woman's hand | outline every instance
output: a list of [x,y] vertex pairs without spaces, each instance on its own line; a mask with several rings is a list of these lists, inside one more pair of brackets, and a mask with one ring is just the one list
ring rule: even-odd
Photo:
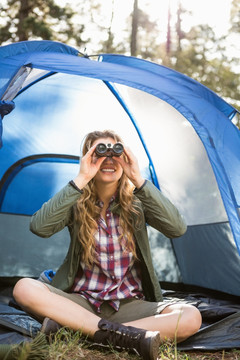
[[100,168],[100,167],[102,163],[105,159],[107,157],[97,157],[95,153],[96,144],[89,149],[89,150],[80,160],[80,167],[79,172],[77,176],[74,180],[75,184],[81,189],[86,186],[89,181],[94,177]]
[[113,157],[113,159],[117,161],[122,167],[124,172],[130,180],[135,186],[136,188],[140,188],[143,184],[145,180],[141,175],[137,159],[133,154],[131,150],[127,147],[124,147],[124,152],[125,156],[117,157]]

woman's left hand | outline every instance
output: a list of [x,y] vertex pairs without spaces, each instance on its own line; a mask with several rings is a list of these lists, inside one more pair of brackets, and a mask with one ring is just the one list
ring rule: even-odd
[[[122,167],[124,172],[130,180],[135,186],[136,188],[140,188],[143,184],[145,180],[141,175],[137,159],[130,149],[128,147],[124,147],[124,152],[125,156],[117,157],[113,157],[113,159],[117,161]],[[126,156],[126,161],[125,159]]]

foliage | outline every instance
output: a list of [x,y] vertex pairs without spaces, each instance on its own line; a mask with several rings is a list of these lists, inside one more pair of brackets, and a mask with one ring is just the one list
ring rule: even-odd
[[206,25],[200,25],[192,28],[189,33],[185,36],[183,45],[180,52],[178,49],[172,52],[171,65],[174,69],[183,73],[197,80],[224,98],[234,106],[240,109],[238,101],[240,105],[240,83],[238,74],[234,72],[225,53],[225,37],[218,38],[210,27]]
[[[137,55],[146,59],[161,63],[191,77],[211,89],[240,111],[240,80],[239,73],[240,61],[238,57],[229,53],[227,46],[228,37],[231,37],[231,32],[218,38],[212,28],[208,25],[200,24],[193,27],[187,33],[182,30],[181,25],[185,14],[189,15],[189,12],[181,6],[180,0],[176,16],[176,23],[173,27],[170,23],[171,15],[169,13],[169,19],[167,39],[165,43],[158,44],[156,40],[157,38],[158,28],[156,23],[150,21],[146,14],[142,13],[141,9],[134,10],[138,15],[138,33],[138,48]],[[238,0],[232,0],[232,7],[230,20],[232,24],[231,31],[240,34],[240,4]]]
[[[101,347],[86,338],[79,332],[74,332],[66,328],[62,328],[54,335],[48,339],[48,346],[41,333],[35,338],[33,342],[25,345],[18,354],[18,360],[32,360],[36,359],[55,360],[57,359],[62,360],[119,360],[139,360],[140,358],[135,354],[130,354],[124,351],[123,352],[119,352],[109,347]],[[159,349],[158,359],[161,360],[232,360],[240,358],[240,350],[225,351],[200,352],[193,351],[183,352],[177,351],[175,344],[172,342],[165,342]]]
[[232,0],[232,4],[230,18],[232,26],[231,27],[231,31],[233,31],[237,33],[240,33],[240,4],[239,0]]
[[7,354],[6,359],[19,360],[45,360],[48,356],[49,352],[49,348],[45,335],[41,333],[40,332],[32,342],[28,342],[20,343],[20,345],[18,345],[14,346],[10,353]]
[[75,13],[67,4],[63,7],[56,4],[54,0],[16,0],[8,0],[6,5],[1,8],[1,16],[4,20],[0,26],[0,42],[3,43],[11,41],[12,42],[37,39],[52,40],[56,40],[68,43],[73,37],[78,45],[83,42],[80,35],[83,30],[81,26],[76,27],[71,21]]

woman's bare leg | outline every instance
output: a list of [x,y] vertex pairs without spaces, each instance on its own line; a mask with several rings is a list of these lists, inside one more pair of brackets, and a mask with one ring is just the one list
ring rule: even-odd
[[176,338],[179,343],[184,340],[198,331],[201,325],[202,320],[201,315],[198,309],[193,306],[185,304],[173,304],[165,308],[161,314],[129,322],[123,325],[132,326],[145,329],[145,330],[158,331],[160,332],[161,340],[164,341],[167,339],[173,340]]
[[23,307],[28,312],[36,316],[43,318],[48,317],[62,325],[71,328],[76,331],[81,330],[86,335],[93,337],[94,333],[99,330],[98,325],[100,318],[86,309],[70,300],[57,294],[51,292],[47,286],[40,282],[32,279],[25,278],[18,281],[14,288],[13,295],[17,303]]
[[[25,278],[20,280],[15,286],[13,294],[16,301],[28,312],[36,316],[44,318],[48,317],[55,321],[61,325],[66,326],[75,330],[81,330],[86,335],[93,337],[94,333],[99,330],[98,325],[101,318],[87,310],[81,306],[66,298],[51,292],[47,286],[40,282],[32,279]],[[174,339],[176,335],[178,343],[197,332],[201,325],[201,316],[199,311],[193,306],[184,304],[175,304],[165,308],[161,314],[125,323],[126,326],[131,326],[152,331],[159,331],[162,341],[169,339]]]

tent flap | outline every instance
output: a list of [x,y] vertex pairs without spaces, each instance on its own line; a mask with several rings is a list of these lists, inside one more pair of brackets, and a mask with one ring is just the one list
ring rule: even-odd
[[15,105],[13,101],[0,101],[0,149],[2,146],[2,134],[3,130],[2,121],[3,117],[8,114],[14,109]]

